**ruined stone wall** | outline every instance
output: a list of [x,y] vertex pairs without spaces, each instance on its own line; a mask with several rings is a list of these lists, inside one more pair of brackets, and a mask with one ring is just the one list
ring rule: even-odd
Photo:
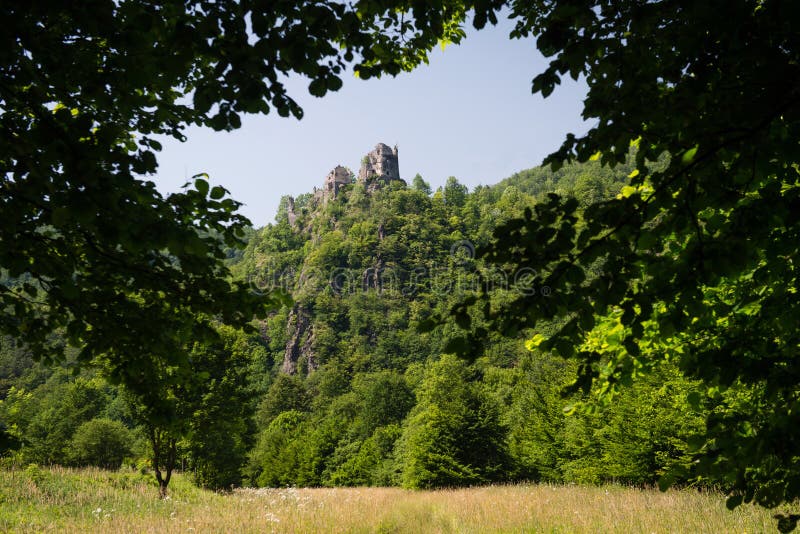
[[399,169],[398,152],[396,147],[393,149],[383,143],[379,143],[375,148],[364,157],[359,171],[358,180],[362,182],[366,182],[370,179],[376,178],[382,181],[386,182],[400,179]]
[[350,183],[350,171],[345,167],[338,165],[325,177],[324,190],[327,197],[335,197],[341,186],[345,185]]

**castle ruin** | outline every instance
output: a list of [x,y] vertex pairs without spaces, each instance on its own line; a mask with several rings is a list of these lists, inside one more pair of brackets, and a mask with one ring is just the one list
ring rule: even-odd
[[339,165],[337,165],[326,177],[324,183],[324,190],[327,197],[335,197],[338,193],[340,187],[351,183],[351,177],[349,169]]
[[385,183],[395,180],[400,180],[398,156],[398,150],[396,146],[392,149],[384,143],[378,143],[375,148],[363,158],[358,177],[359,181],[365,183],[375,180],[379,180]]
[[[383,143],[378,143],[373,150],[363,157],[358,176],[358,183],[364,184],[371,193],[381,186],[393,181],[404,181],[400,178],[397,147],[391,148]],[[335,198],[343,186],[351,183],[352,179],[350,170],[344,166],[338,165],[326,176],[322,189],[314,189],[314,197],[319,201],[324,201]]]

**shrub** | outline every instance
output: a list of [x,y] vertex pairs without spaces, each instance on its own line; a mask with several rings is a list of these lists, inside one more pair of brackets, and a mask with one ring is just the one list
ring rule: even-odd
[[108,469],[118,469],[121,465],[124,457],[130,453],[132,438],[130,431],[120,422],[104,418],[95,418],[81,425],[75,432],[71,441],[71,459],[74,464],[82,466],[92,465]]

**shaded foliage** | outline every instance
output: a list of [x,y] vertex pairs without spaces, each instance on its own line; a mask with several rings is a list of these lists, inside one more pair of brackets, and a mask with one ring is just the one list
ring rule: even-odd
[[104,418],[97,418],[84,423],[76,429],[71,439],[70,448],[70,453],[71,462],[82,466],[91,465],[98,466],[108,469],[118,469],[122,464],[124,458],[130,454],[131,439],[130,432],[121,422]]

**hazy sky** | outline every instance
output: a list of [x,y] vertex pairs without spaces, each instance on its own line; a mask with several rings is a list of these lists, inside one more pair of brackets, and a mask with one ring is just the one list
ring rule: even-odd
[[559,147],[567,132],[581,133],[587,129],[580,116],[586,86],[568,79],[547,99],[530,93],[531,80],[547,63],[535,48],[533,41],[509,40],[510,23],[502,23],[478,32],[471,30],[462,44],[433,51],[429,64],[397,77],[363,81],[346,75],[342,89],[318,99],[307,94],[307,82],[297,78],[288,85],[289,92],[305,110],[304,119],[282,118],[275,114],[243,117],[242,129],[229,133],[190,128],[186,143],[167,142],[159,156],[160,166],[156,181],[163,192],[175,191],[192,175],[207,171],[212,181],[228,188],[235,199],[245,203],[241,211],[258,227],[273,221],[281,195],[299,195],[321,185],[326,174],[339,163],[357,171],[362,157],[379,142],[399,146],[400,175],[408,181],[418,172],[435,188],[452,175],[468,186],[494,183],[520,170],[538,165],[545,156]]

